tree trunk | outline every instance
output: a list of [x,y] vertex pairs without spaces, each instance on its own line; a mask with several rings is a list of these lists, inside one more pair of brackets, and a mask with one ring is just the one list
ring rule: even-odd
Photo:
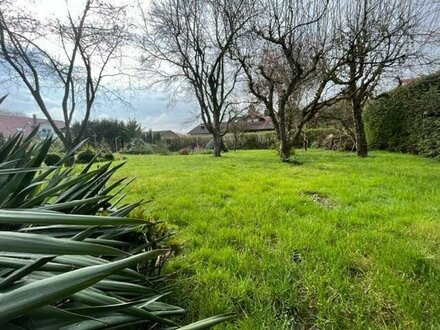
[[65,166],[68,167],[73,167],[73,166],[75,162],[75,157],[73,153],[69,158],[68,157],[64,163]]
[[365,130],[361,104],[357,102],[353,102],[353,115],[355,130],[355,134],[356,152],[357,156],[362,157],[368,157],[368,145]]
[[291,150],[291,144],[286,135],[287,134],[280,134],[280,142],[279,153],[281,161],[286,162],[287,162],[290,160]]
[[214,157],[219,157],[221,156],[222,144],[222,138],[221,134],[217,133],[213,134],[213,143],[214,151],[213,153]]
[[290,142],[288,133],[285,126],[284,119],[281,119],[279,125],[279,140],[280,144],[279,149],[279,155],[282,162],[286,162],[290,161],[290,157],[291,149],[292,144]]
[[[65,160],[64,164],[67,167],[73,167],[73,166],[75,162],[75,155],[73,152],[70,157]],[[73,149],[73,144],[71,143],[66,143],[65,141],[64,146],[64,147],[66,154],[71,150]]]

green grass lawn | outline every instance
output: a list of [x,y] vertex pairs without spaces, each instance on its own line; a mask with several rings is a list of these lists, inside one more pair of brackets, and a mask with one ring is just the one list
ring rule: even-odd
[[374,152],[365,160],[348,153],[311,150],[297,155],[302,165],[280,163],[274,151],[252,151],[230,152],[218,160],[209,155],[171,156],[129,156],[126,164],[118,175],[138,178],[129,188],[128,200],[133,201],[143,198],[154,200],[145,207],[149,216],[166,221],[177,228],[179,240],[184,241],[182,251],[168,264],[167,272],[175,273],[174,298],[189,310],[188,321],[226,312],[235,312],[240,315],[235,322],[221,325],[218,329],[256,329],[345,328],[356,329],[377,328],[440,329],[440,162],[409,155]]

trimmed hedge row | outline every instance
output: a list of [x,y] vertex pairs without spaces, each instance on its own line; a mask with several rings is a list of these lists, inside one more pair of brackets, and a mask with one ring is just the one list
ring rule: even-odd
[[373,101],[365,110],[365,121],[368,141],[371,149],[377,149],[418,154],[428,157],[436,157],[440,155],[440,73],[427,76],[407,85],[401,86]]
[[247,133],[243,134],[236,139],[234,138],[233,134],[227,134],[224,138],[225,143],[230,149],[234,149],[234,144],[236,149],[240,150],[263,149],[271,149],[276,146],[277,140],[275,132],[263,132],[261,133]]

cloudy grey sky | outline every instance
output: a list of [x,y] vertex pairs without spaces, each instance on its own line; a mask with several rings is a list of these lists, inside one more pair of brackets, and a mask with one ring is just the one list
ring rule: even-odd
[[[103,98],[97,100],[94,107],[92,118],[111,118],[121,120],[135,119],[140,122],[145,129],[162,130],[166,130],[170,129],[179,132],[184,133],[190,130],[195,123],[194,118],[194,112],[197,111],[197,105],[193,102],[185,102],[182,100],[171,102],[172,96],[160,91],[146,90],[147,91],[135,93],[135,96],[130,95],[126,95],[125,100],[130,104],[128,105],[121,102],[107,100]],[[37,105],[27,89],[21,86],[0,86],[0,95],[10,94],[0,108],[8,111],[20,113],[29,116],[36,113],[39,118],[43,116]],[[60,107],[60,95],[53,91],[51,91],[45,95],[45,100],[48,107],[53,115],[54,119],[62,119],[62,115]]]
[[[128,105],[121,102],[110,101],[98,93],[91,118],[111,118],[122,120],[135,119],[140,122],[145,129],[162,130],[170,129],[180,132],[188,132],[195,123],[194,118],[198,108],[194,102],[186,100],[172,100],[173,91],[154,90],[145,88],[135,93],[123,93],[122,98],[130,104]],[[30,116],[35,113],[40,117],[44,117],[36,103],[27,89],[23,85],[13,84],[0,84],[0,96],[9,93],[9,98],[2,104],[1,109],[25,114]],[[40,0],[36,1],[22,0],[15,0],[14,5],[23,6],[41,19],[53,17],[65,17],[67,12],[66,1],[60,0]],[[44,98],[47,106],[55,119],[63,119],[60,107],[62,96],[59,92],[52,90],[47,90]],[[84,4],[84,0],[71,0],[67,2],[72,13],[82,11]],[[50,52],[59,52],[54,44],[49,41],[43,44]],[[108,0],[120,4],[134,4],[129,0]],[[0,71],[0,82],[9,79]],[[82,114],[78,113],[75,119],[80,119]],[[144,0],[144,5],[148,6],[149,0]],[[106,86],[111,88],[111,83]],[[140,81],[139,85],[144,84]]]

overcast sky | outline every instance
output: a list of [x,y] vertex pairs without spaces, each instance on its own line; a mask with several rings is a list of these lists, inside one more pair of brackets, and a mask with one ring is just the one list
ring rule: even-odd
[[[194,113],[197,113],[197,104],[187,100],[176,100],[171,102],[173,91],[154,90],[145,88],[143,91],[137,92],[133,95],[127,94],[123,96],[124,100],[128,101],[129,105],[118,102],[112,102],[98,96],[91,118],[114,118],[120,120],[137,119],[145,129],[162,130],[170,129],[180,132],[188,132],[196,122]],[[26,87],[16,85],[0,85],[0,96],[9,93],[9,96],[0,108],[10,111],[21,113],[30,116],[35,113],[39,118],[43,116]],[[27,0],[15,0],[16,5],[33,6],[32,10],[36,16],[41,18],[50,16],[65,17],[66,13],[66,2],[62,0],[38,0],[31,2]],[[55,119],[63,119],[60,107],[60,94],[53,90],[47,92],[45,96],[46,104]],[[69,7],[73,13],[83,10],[84,0],[69,0]],[[133,4],[133,0],[112,0],[118,4],[129,3]],[[145,0],[145,5],[148,6],[148,0]]]
[[[118,102],[105,101],[96,103],[92,114],[92,118],[111,118],[122,120],[135,119],[140,122],[145,129],[162,130],[173,130],[184,133],[190,130],[195,125],[194,116],[194,111],[197,110],[197,105],[192,103],[185,103],[182,101],[173,102],[170,106],[169,101],[170,97],[158,91],[138,92],[136,97],[126,96],[131,105],[128,105]],[[35,114],[39,117],[44,118],[40,110],[27,89],[18,87],[9,86],[7,89],[1,88],[1,95],[9,93],[8,97],[2,105],[1,108],[8,111],[20,113],[29,116]],[[59,99],[54,91],[45,95],[45,100],[48,107],[53,115],[54,119],[62,120],[62,116]]]

